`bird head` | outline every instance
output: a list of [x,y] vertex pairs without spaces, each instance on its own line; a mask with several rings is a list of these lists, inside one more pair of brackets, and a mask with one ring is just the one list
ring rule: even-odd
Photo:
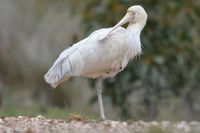
[[143,24],[145,25],[147,20],[147,14],[143,7],[139,6],[140,5],[136,5],[134,6],[130,6],[132,7],[128,8],[126,15],[113,27],[115,29],[120,26],[121,26],[126,23],[128,22],[136,24],[136,23]]
[[136,5],[134,6],[130,6],[132,7],[128,8],[126,15],[112,28],[110,32],[101,38],[99,39],[101,40],[105,39],[110,33],[119,27],[128,22],[132,24],[138,24],[142,26],[143,27],[146,23],[148,14],[147,16],[147,14],[143,7],[139,6],[140,5]]
[[147,17],[148,16],[145,10],[141,6],[137,5],[135,6],[131,6],[133,7],[128,8],[127,13],[127,18],[129,21],[129,22],[133,23],[137,23],[141,22],[142,23],[146,23]]

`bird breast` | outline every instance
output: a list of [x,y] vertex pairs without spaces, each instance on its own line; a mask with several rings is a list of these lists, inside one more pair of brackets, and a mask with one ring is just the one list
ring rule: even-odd
[[[134,57],[136,54],[133,49],[134,49],[134,39],[129,32],[125,29],[121,27],[117,29],[104,40],[100,41],[97,41],[98,37],[105,33],[109,31],[109,29],[104,29],[104,32],[102,29],[100,33],[97,32],[97,33],[92,36],[95,36],[94,38],[89,40],[87,43],[93,43],[93,45],[86,46],[81,49],[86,49],[87,47],[87,51],[83,52],[85,51],[80,49],[79,48],[80,52],[77,52],[82,55],[82,60],[86,61],[85,62],[84,66],[82,68],[82,76],[87,77],[93,78],[102,77],[110,77],[114,76],[119,72],[123,70],[127,65],[130,59]],[[94,65],[89,65],[92,64]]]

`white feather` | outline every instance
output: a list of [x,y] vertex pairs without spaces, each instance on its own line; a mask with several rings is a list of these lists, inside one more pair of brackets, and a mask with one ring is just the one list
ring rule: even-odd
[[[104,77],[114,76],[118,72],[124,69],[128,63],[129,59],[135,56],[141,52],[140,42],[137,44],[134,41],[130,32],[122,27],[118,27],[106,40],[100,41],[99,42],[97,38],[103,35],[108,32],[109,32],[110,28],[106,29],[101,29],[93,33],[87,38],[75,44],[71,47],[63,51],[53,65],[45,75],[45,80],[54,87],[58,85],[63,78],[66,80],[73,76],[82,76],[91,78]],[[137,45],[138,48],[134,48],[134,45]],[[134,38],[139,38],[139,36],[138,36]]]
[[[53,65],[45,75],[45,81],[55,87],[66,80],[73,76],[79,76],[91,78],[106,77],[111,77],[115,75],[126,67],[130,59],[142,53],[140,38],[140,33],[146,23],[147,15],[140,9],[137,6],[134,10],[141,12],[146,16],[137,16],[136,20],[139,22],[138,23],[134,22],[129,24],[128,28],[126,29],[122,27],[117,26],[110,28],[106,28],[98,30],[94,32],[88,37],[81,41],[75,44],[71,47],[63,51]],[[141,17],[142,21],[138,19]],[[127,18],[123,18],[124,21]]]

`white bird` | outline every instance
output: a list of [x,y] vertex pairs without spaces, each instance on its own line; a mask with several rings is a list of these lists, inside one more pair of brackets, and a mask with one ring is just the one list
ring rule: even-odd
[[[90,78],[98,78],[97,83],[97,90],[99,103],[101,120],[105,120],[102,98],[102,80],[108,77],[113,77],[119,72],[123,70],[127,65],[130,59],[142,53],[141,43],[140,38],[140,34],[146,23],[147,19],[147,13],[140,5],[136,5],[129,8],[128,9],[126,14],[114,27],[101,29],[94,32],[86,38],[63,51],[53,65],[45,75],[45,79],[47,83],[51,84],[51,86],[55,88],[56,86],[72,77],[80,76]],[[120,27],[127,22],[130,22],[127,28]]]

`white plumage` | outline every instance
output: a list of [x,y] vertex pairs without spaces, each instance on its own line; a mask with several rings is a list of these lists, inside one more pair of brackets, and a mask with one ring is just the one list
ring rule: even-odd
[[[121,27],[119,27],[110,35],[108,39],[102,40],[98,40],[99,36],[103,35],[109,31],[109,29],[102,29],[92,34],[85,39],[75,44],[71,47],[63,51],[45,76],[46,81],[54,86],[58,85],[59,81],[65,78],[69,79],[72,76],[81,76],[91,78],[104,77],[108,77],[113,76],[117,73],[125,68],[130,58],[131,58],[141,53],[141,47],[140,42],[134,41],[134,39],[129,31]],[[139,35],[134,37],[139,40]],[[134,46],[135,43],[135,48]]]
[[[45,75],[45,81],[53,86],[51,87],[55,87],[64,81],[70,78],[70,77],[79,76],[90,78],[103,78],[115,76],[119,72],[123,70],[127,65],[130,59],[142,53],[140,38],[140,34],[142,30],[146,23],[147,15],[144,9],[140,6],[131,6],[128,10],[125,16],[118,24],[111,28],[106,28],[98,30],[94,32],[86,38],[79,42],[75,44],[71,47],[63,51],[50,69]],[[128,28],[119,27],[127,22],[130,22]]]

